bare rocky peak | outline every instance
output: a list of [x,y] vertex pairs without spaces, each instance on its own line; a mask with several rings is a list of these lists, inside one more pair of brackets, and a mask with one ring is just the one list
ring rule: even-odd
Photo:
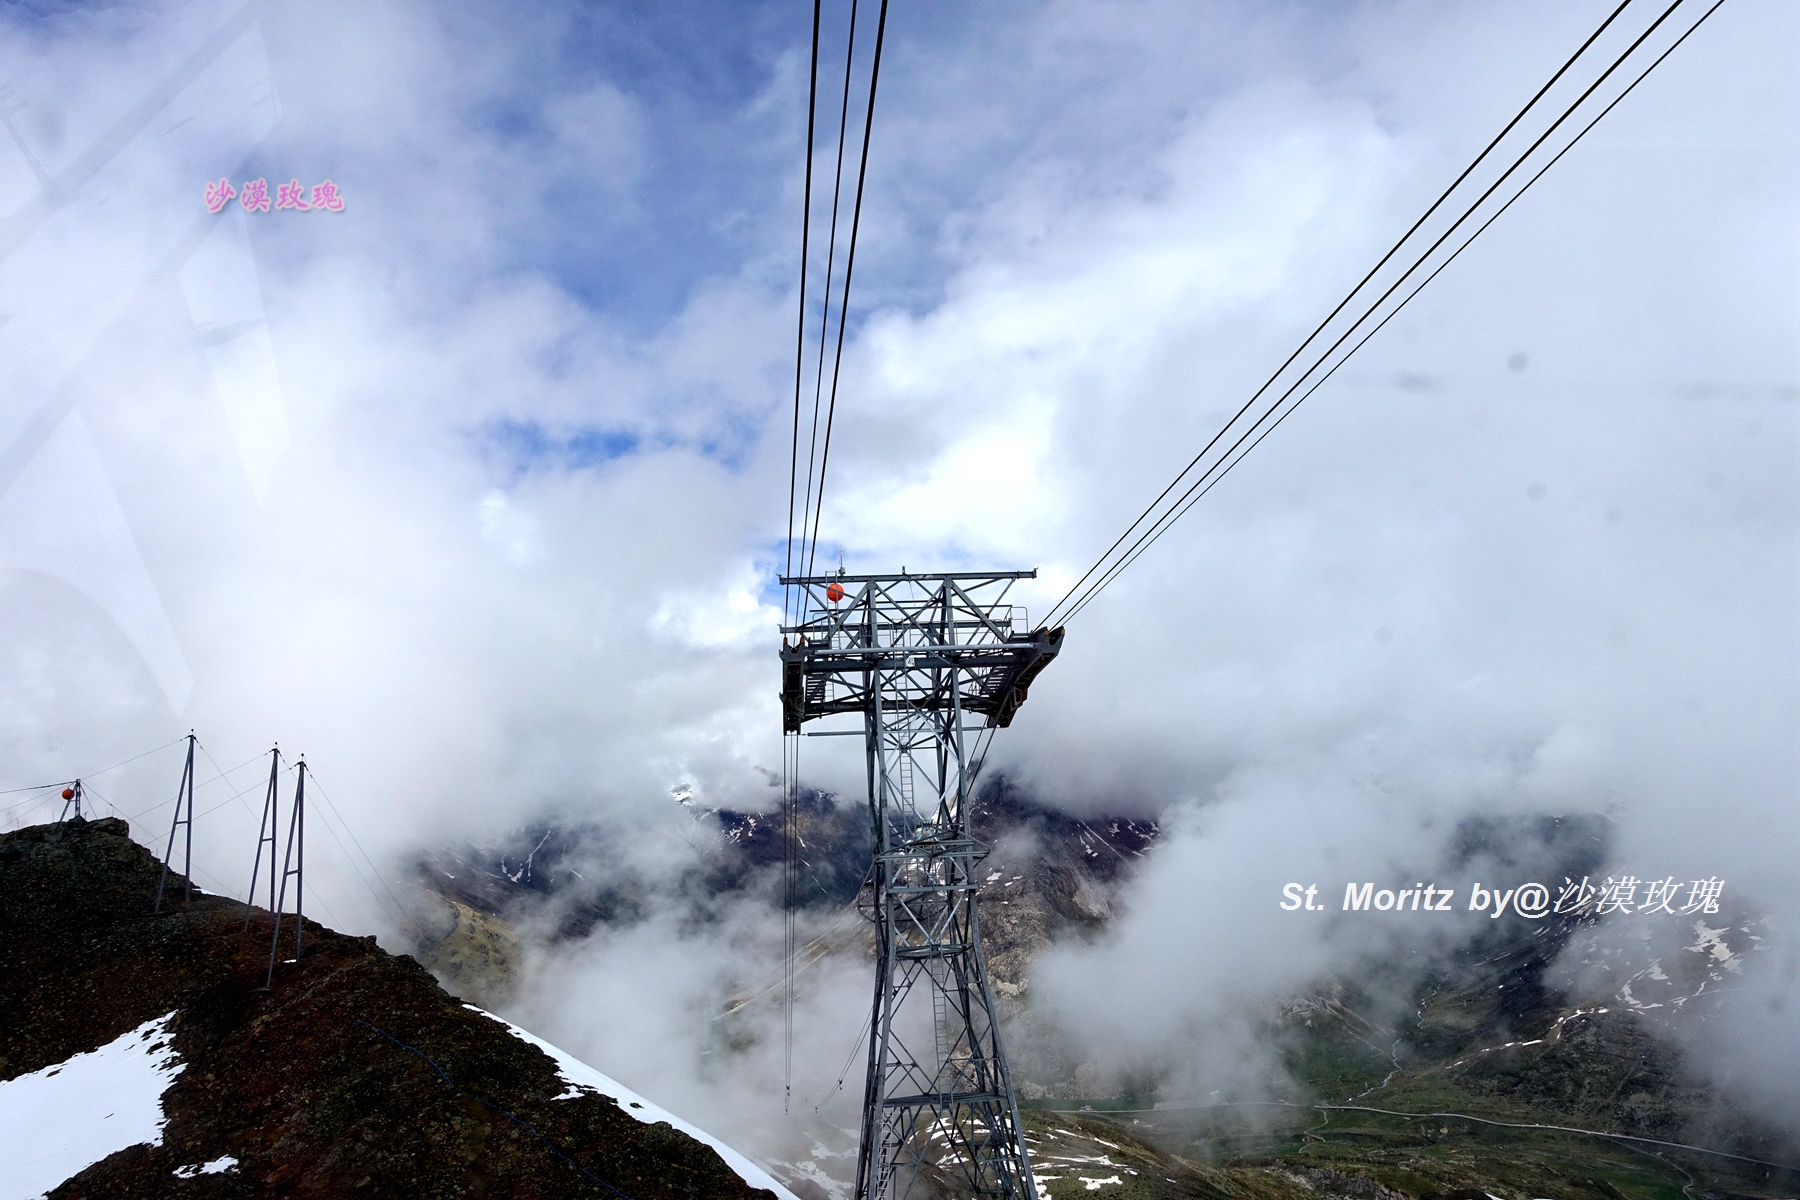
[[[308,921],[297,960],[284,937],[271,988],[264,990],[273,920],[233,900],[199,893],[151,912],[162,865],[131,839],[125,822],[112,819],[31,827],[0,836],[0,1081],[50,1082],[61,1065],[144,1030],[173,1079],[160,1094],[160,1128],[153,1137],[107,1154],[49,1192],[57,1200],[92,1197],[448,1196],[694,1198],[770,1196],[750,1188],[713,1149],[666,1124],[645,1124],[606,1095],[571,1088],[555,1060],[496,1020],[449,997],[416,961]],[[102,1107],[70,1116],[69,1125],[104,1124],[113,1104],[104,1089],[93,1097]],[[12,1146],[0,1171],[15,1170],[24,1147]]]

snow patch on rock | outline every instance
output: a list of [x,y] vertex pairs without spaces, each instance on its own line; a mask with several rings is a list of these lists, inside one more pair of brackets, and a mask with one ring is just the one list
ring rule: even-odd
[[560,1077],[569,1088],[555,1099],[569,1099],[591,1091],[616,1099],[622,1111],[644,1123],[664,1122],[715,1150],[724,1162],[750,1186],[770,1190],[781,1200],[799,1200],[765,1170],[725,1143],[654,1104],[565,1051],[506,1021],[473,1005],[464,1006],[501,1024],[515,1036],[539,1048],[557,1063]]
[[240,1164],[235,1157],[227,1155],[203,1164],[184,1166],[175,1170],[174,1174],[181,1178],[193,1178],[203,1175],[217,1174],[225,1171],[237,1169]]
[[95,1050],[74,1055],[63,1062],[0,1083],[0,1162],[0,1200],[32,1200],[118,1151],[142,1143],[160,1145],[165,1121],[160,1098],[184,1067],[173,1047],[171,1029],[175,1012],[152,1019]]

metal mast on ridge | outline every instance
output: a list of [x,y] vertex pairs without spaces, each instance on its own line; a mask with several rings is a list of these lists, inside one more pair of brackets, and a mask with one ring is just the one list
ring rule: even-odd
[[192,899],[192,845],[195,768],[194,754],[197,742],[197,736],[190,730],[183,772],[177,793],[175,810],[154,905],[153,912],[159,912],[170,870],[177,832],[184,825],[188,828],[184,852],[184,869],[182,873],[184,903]]
[[793,576],[780,580],[803,591],[798,624],[783,627],[783,715],[787,733],[816,718],[856,715],[862,717],[875,859],[859,905],[877,926],[877,967],[856,1189],[857,1200],[906,1200],[926,1166],[946,1172],[981,1197],[1034,1200],[1036,1195],[980,942],[977,868],[989,849],[970,834],[971,736],[1009,725],[1032,681],[1060,651],[1064,630],[1031,630],[1022,610],[1004,602],[1012,583],[1036,572],[902,573],[894,575]]

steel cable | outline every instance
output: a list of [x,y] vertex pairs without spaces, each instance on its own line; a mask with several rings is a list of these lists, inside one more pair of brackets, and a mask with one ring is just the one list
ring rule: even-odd
[[[1481,225],[1325,373],[1310,386],[1233,459],[1230,455],[1244,442],[1241,437],[1220,461],[1226,464],[1200,491],[1179,502],[1179,509],[1160,521],[1152,536],[1107,572],[1107,576],[1065,615],[1065,622],[1072,619],[1115,577],[1140,556],[1178,519],[1184,515],[1314,392],[1338,372],[1341,367],[1520,198],[1698,28],[1725,2],[1718,0],[1603,109]],[[1280,407],[1280,401],[1250,429],[1250,433]]]
[[[848,33],[834,174],[834,188],[829,233],[824,297],[821,308],[818,354],[815,370],[815,391],[809,437],[808,475],[801,515],[801,561],[807,558],[807,527],[811,519],[815,473],[819,443],[819,418],[823,397],[823,374],[825,349],[829,342],[830,314],[835,268],[835,249],[841,198],[844,150],[848,124],[848,109],[853,72],[856,22],[861,0],[852,0]],[[804,597],[796,593],[796,608],[804,605]],[[797,621],[803,614],[797,611],[794,616]]]
[[888,0],[882,0],[879,12],[877,34],[873,56],[850,238],[847,252],[845,280],[840,303],[833,371],[819,471],[819,482],[813,515],[813,526],[807,558],[807,574],[812,574],[817,546],[818,528],[822,513],[836,403],[847,322],[847,312],[860,224],[873,122],[888,10]]
[[[788,502],[786,542],[786,572],[791,575],[793,566],[794,516],[797,487],[798,437],[803,372],[806,289],[809,266],[810,204],[811,200],[822,0],[815,0],[813,18],[803,202],[802,238],[796,346],[793,425],[790,459],[790,484]],[[784,599],[784,614],[789,612],[792,590],[790,586]]]
[[[1685,0],[1675,0],[1656,19],[1535,141],[1474,201],[1465,210],[1382,294],[1369,304],[1343,334],[1320,354],[1270,407],[1179,496],[1164,509],[1163,502],[1231,431],[1310,345],[1319,338],[1322,332],[1367,285],[1374,276],[1413,236],[1423,224],[1468,177],[1473,170],[1544,96],[1552,85],[1566,73],[1623,10],[1625,5],[1621,4],[1532,98],[1445,192],[1388,252],[1382,259],[1307,337],[1245,404],[1220,429],[1195,457],[1083,575],[1068,591],[1046,617],[1046,623],[1066,623],[1114,579],[1128,563],[1133,561],[1192,505],[1193,500],[1204,494],[1230,466],[1220,467],[1227,462],[1235,466],[1232,456],[1256,430],[1320,369],[1380,308],[1460,228],[1475,214],[1478,209],[1540,149],[1545,141],[1570,118],[1619,67],[1640,50],[1643,44]],[[1503,212],[1553,164],[1626,95],[1711,14],[1712,8],[1705,14],[1666,50],[1631,84],[1561,150],[1468,239],[1426,278],[1427,283],[1491,224],[1493,219]],[[1160,509],[1160,514],[1121,553],[1118,549]],[[1338,366],[1365,343],[1374,330],[1369,330],[1331,370],[1335,371]],[[1423,283],[1396,306],[1395,313],[1422,288]],[[1301,399],[1311,394],[1324,379],[1312,383]],[[1392,318],[1392,311],[1381,322]]]

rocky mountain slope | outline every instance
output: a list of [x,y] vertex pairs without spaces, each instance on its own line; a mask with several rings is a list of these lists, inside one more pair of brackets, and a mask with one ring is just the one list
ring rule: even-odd
[[[601,927],[620,928],[644,919],[653,904],[681,904],[698,911],[751,894],[775,902],[783,851],[781,813],[715,810],[695,813],[695,853],[673,878],[650,879],[603,827],[531,823],[492,844],[430,849],[417,862],[416,879],[429,902],[417,950],[420,959],[460,995],[503,1003],[514,983],[525,944],[577,940]],[[982,892],[984,944],[997,992],[1010,1020],[1027,1016],[1028,963],[1042,948],[1063,937],[1088,935],[1102,930],[1114,914],[1117,888],[1160,835],[1155,822],[1129,817],[1081,819],[1037,804],[1002,778],[983,788],[972,813],[975,833],[993,847]],[[854,903],[868,869],[871,843],[865,804],[807,792],[797,804],[796,823],[802,852],[796,889],[801,906],[821,911],[846,910]],[[1074,1066],[1049,1055],[1040,1065],[1047,1078],[1034,1084],[1043,1094],[1074,1091]],[[834,952],[863,939],[863,925],[854,921],[825,950]]]
[[745,1179],[761,1174],[739,1157],[696,1140],[604,1077],[447,995],[417,962],[307,921],[299,957],[284,936],[272,986],[265,989],[273,918],[232,900],[200,894],[152,912],[161,866],[115,819],[24,828],[0,837],[0,1154],[0,1196],[84,1197],[443,1196],[697,1198],[772,1197]]
[[[696,920],[742,899],[775,905],[783,852],[780,812],[692,812],[694,854],[669,877],[650,878],[602,826],[528,825],[491,844],[432,849],[419,857],[416,878],[426,899],[417,956],[455,993],[501,1009],[512,999],[527,948],[547,948],[643,920],[656,905],[674,906]],[[984,945],[1015,1071],[1024,1098],[1081,1097],[1096,1074],[1095,1064],[1069,1058],[1055,1029],[1040,1023],[1029,1008],[1029,966],[1039,952],[1061,938],[1093,936],[1115,915],[1118,890],[1161,834],[1155,822],[1129,817],[1082,819],[1037,804],[1002,778],[983,788],[972,813],[976,833],[993,847],[981,890]],[[868,812],[862,803],[808,792],[795,813],[802,852],[796,891],[804,908],[842,915],[801,951],[801,969],[822,956],[873,952],[868,928],[853,907],[870,862]],[[855,1132],[823,1124],[803,1138],[813,1157],[770,1164],[781,1179],[807,1200],[834,1200],[848,1193],[840,1174],[855,1161]],[[779,1002],[779,961],[769,963],[769,976],[726,1001],[725,1016],[751,1004]]]
[[[1056,940],[1104,935],[1135,864],[1156,851],[1159,829],[1146,820],[1081,820],[1038,806],[1000,779],[982,791],[975,831],[995,847],[982,893],[985,949],[1009,1025],[1008,1040],[1044,1196],[1211,1197],[1215,1198],[1422,1197],[1589,1200],[1796,1195],[1800,1137],[1755,1120],[1682,1055],[1680,1024],[1703,1019],[1763,937],[1746,913],[1665,924],[1660,942],[1593,916],[1491,926],[1433,961],[1368,961],[1303,993],[1270,1002],[1258,1036],[1283,1068],[1256,1097],[1164,1095],[1154,1077],[1123,1085],[1108,1065],[1070,1061],[1064,1041],[1032,1013],[1029,970],[1036,955]],[[608,859],[602,835],[538,827],[496,846],[434,855],[421,864],[421,881],[463,913],[435,951],[439,965],[494,962],[527,926],[554,941],[641,918],[646,891],[627,863]],[[1510,824],[1464,823],[1448,848],[1453,869],[1500,862],[1529,879],[1592,871],[1604,858],[1604,822],[1545,818]],[[704,903],[770,885],[781,855],[778,813],[710,813],[714,835],[673,890]],[[812,796],[801,806],[805,903],[840,908],[852,902],[868,860],[867,818],[860,805]],[[848,1194],[831,1176],[850,1131],[820,1129],[824,1157],[776,1166],[800,1194],[825,1200]],[[860,926],[851,931],[819,953],[865,953]]]

